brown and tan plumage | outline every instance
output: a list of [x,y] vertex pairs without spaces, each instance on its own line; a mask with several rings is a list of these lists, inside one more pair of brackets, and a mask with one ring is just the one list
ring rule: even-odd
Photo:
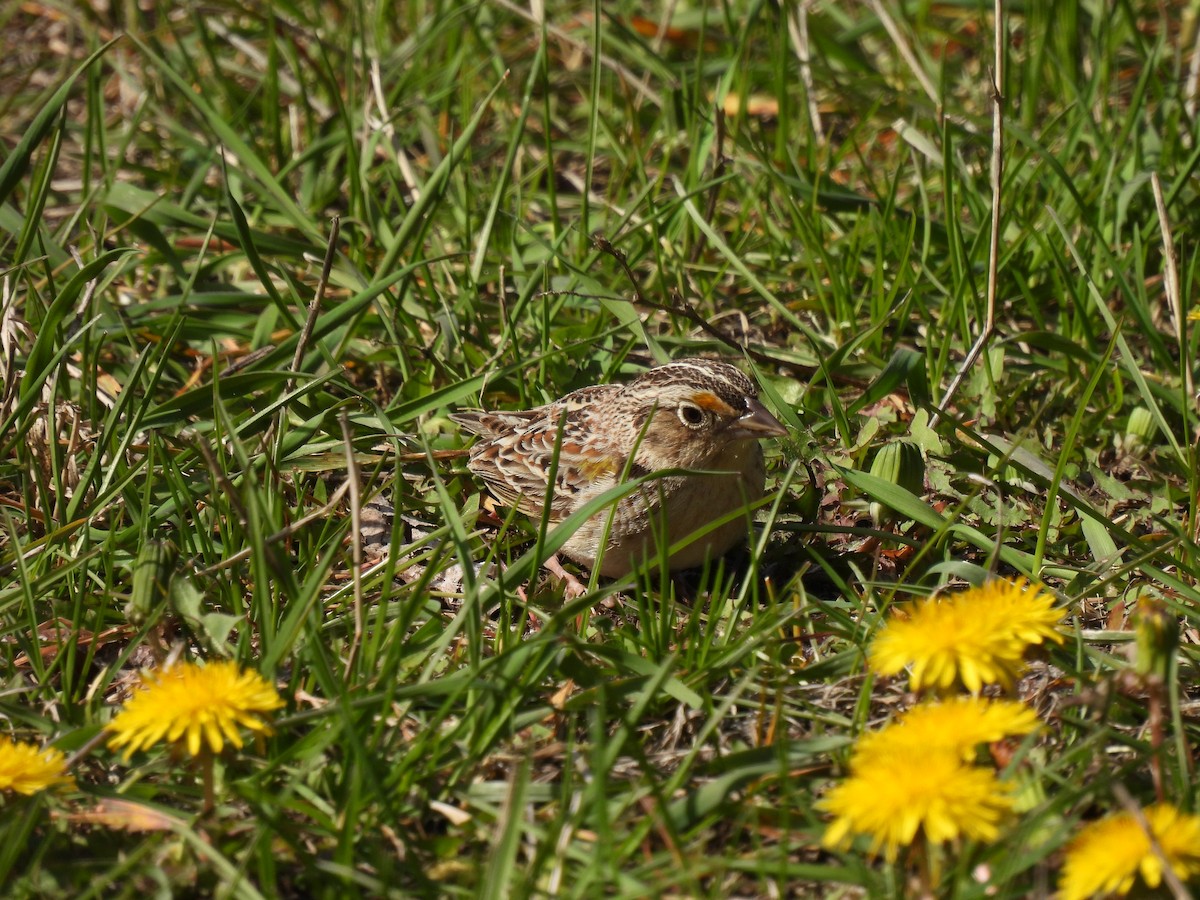
[[[760,404],[756,385],[732,364],[691,358],[651,369],[627,384],[585,387],[544,406],[517,412],[462,411],[451,418],[481,438],[471,447],[468,465],[500,502],[535,518],[541,515],[549,492],[551,525],[559,523],[582,505],[624,480],[667,469],[701,470],[707,474],[677,474],[650,480],[618,501],[602,554],[600,545],[611,510],[590,517],[563,546],[564,555],[583,565],[611,577],[622,576],[657,556],[655,534],[665,528],[668,545],[763,496],[765,471],[759,439],[786,434],[785,427]],[[669,560],[672,571],[695,566],[724,553],[747,536],[746,519],[737,517],[677,551]],[[553,491],[547,490],[561,423],[562,432]]]

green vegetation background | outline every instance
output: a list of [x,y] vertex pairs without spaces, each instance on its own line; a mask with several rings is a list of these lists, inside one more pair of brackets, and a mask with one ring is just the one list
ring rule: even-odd
[[[1072,638],[1036,663],[1022,691],[1048,725],[1017,754],[1027,811],[997,846],[952,848],[937,889],[948,897],[1045,895],[1076,821],[1114,807],[1114,782],[1149,803],[1153,759],[1175,804],[1193,808],[1198,603],[1195,296],[1198,270],[1197,3],[1007,3],[1004,14],[1002,181],[993,193],[993,5],[906,3],[556,4],[543,23],[536,3],[111,3],[26,2],[0,8],[0,376],[0,713],[12,734],[74,751],[98,735],[135,669],[171,653],[234,657],[278,680],[290,702],[268,741],[222,763],[219,810],[203,817],[197,773],[165,752],[123,765],[102,747],[77,763],[78,791],[5,807],[0,874],[12,895],[143,896],[147,891],[229,895],[900,896],[911,873],[861,852],[821,852],[822,816],[812,808],[857,733],[903,701],[904,686],[866,675],[863,651],[891,603],[996,571],[1038,577],[1060,596]],[[463,444],[444,414],[458,405],[528,406],[680,354],[741,354],[743,342],[769,402],[795,431],[774,450],[762,553],[693,579],[686,596],[661,572],[566,603],[537,567],[555,541],[527,522],[481,516],[479,487],[446,452]],[[1127,613],[1144,594],[1162,601],[1183,626],[1167,679],[1165,723],[1147,730],[1147,699],[1126,678]],[[360,559],[357,513],[380,493],[396,505],[390,557]],[[895,485],[868,472],[877,448],[903,438],[923,451],[925,482]],[[986,326],[991,236],[996,235],[995,329],[975,366],[962,363]],[[597,234],[626,256],[634,280],[593,239]],[[881,527],[867,514],[873,501],[895,511]],[[936,408],[960,370],[966,378],[939,415]],[[472,567],[500,560],[505,576]]]

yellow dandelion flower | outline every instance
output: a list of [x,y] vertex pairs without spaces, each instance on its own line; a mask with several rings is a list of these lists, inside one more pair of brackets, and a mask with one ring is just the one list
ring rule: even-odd
[[[1098,894],[1128,894],[1138,875],[1149,889],[1156,889],[1163,880],[1163,862],[1152,848],[1146,833],[1133,815],[1127,812],[1119,812],[1083,827],[1068,849],[1060,881],[1060,900],[1083,900]],[[1174,873],[1185,882],[1200,873],[1200,816],[1185,814],[1169,804],[1156,804],[1145,809],[1144,814],[1151,832]]]
[[1012,635],[1032,646],[1047,640],[1061,644],[1065,637],[1056,629],[1063,617],[1063,611],[1055,606],[1055,601],[1052,595],[1045,593],[1040,585],[1029,583],[1025,578],[1018,578],[1012,581],[997,579],[959,595],[964,600],[969,596],[977,604],[993,607],[998,613],[1004,616],[1005,626]]
[[964,695],[943,702],[923,702],[914,707],[880,730],[862,735],[855,744],[853,765],[860,768],[874,755],[890,755],[902,753],[917,755],[926,752],[946,751],[970,762],[978,745],[1029,733],[1038,729],[1039,721],[1035,711],[1021,702],[1006,700],[989,700]]
[[285,705],[273,685],[255,671],[238,669],[236,663],[220,661],[201,666],[193,663],[179,663],[164,670],[143,675],[143,684],[107,726],[113,734],[108,743],[110,749],[125,748],[124,757],[127,761],[134,751],[147,749],[162,740],[185,748],[192,757],[200,755],[203,744],[214,753],[221,753],[226,740],[238,749],[243,746],[239,725],[257,732],[270,732],[266,714]]
[[1055,628],[1061,617],[1050,596],[1021,579],[1012,582],[998,580],[940,600],[930,599],[919,602],[903,616],[894,614],[870,646],[870,666],[882,675],[893,675],[911,665],[910,686],[914,691],[929,687],[944,691],[959,683],[975,694],[986,684],[1011,685],[1024,669],[1024,654],[1030,646],[1045,641],[1061,642],[1064,638]]
[[997,839],[1001,825],[1013,807],[1009,786],[988,769],[964,764],[959,754],[944,751],[914,754],[910,753],[873,754],[817,803],[819,807],[835,815],[823,838],[824,847],[844,848],[854,833],[872,837],[871,853],[877,853],[882,848],[887,860],[894,861],[900,847],[910,845],[921,831],[930,842],[941,843],[964,837],[987,842]]
[[53,748],[40,748],[33,744],[14,741],[5,736],[0,736],[0,791],[10,791],[28,796],[57,785],[73,785],[73,779],[66,771],[66,762],[63,753]]

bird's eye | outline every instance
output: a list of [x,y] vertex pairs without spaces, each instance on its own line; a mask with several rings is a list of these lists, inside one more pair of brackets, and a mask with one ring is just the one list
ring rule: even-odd
[[678,415],[682,423],[690,429],[696,429],[702,426],[706,420],[706,416],[703,410],[692,404],[686,403],[679,406]]

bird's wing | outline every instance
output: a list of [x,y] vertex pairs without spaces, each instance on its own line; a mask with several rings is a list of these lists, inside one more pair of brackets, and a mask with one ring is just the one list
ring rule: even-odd
[[544,407],[526,411],[511,412],[475,410],[460,411],[450,414],[449,418],[467,431],[487,439],[492,439],[516,432],[528,427],[539,416],[543,414]]
[[596,421],[596,404],[620,386],[597,386],[578,390],[558,401],[533,410],[509,413],[457,413],[453,418],[465,428],[484,437],[471,448],[469,467],[501,502],[533,517],[541,515],[557,447],[558,456],[550,513],[552,521],[560,521],[580,506],[581,495],[590,496],[617,482],[626,461]]

